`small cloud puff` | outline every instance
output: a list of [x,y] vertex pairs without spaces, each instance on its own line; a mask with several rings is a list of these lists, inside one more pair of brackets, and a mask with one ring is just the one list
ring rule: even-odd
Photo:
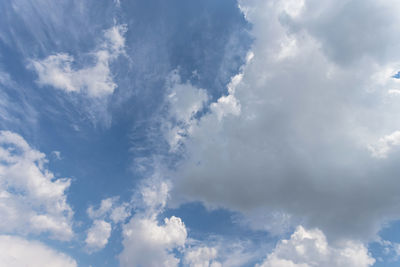
[[110,223],[107,222],[103,220],[96,220],[88,231],[87,237],[85,241],[87,248],[90,252],[97,251],[102,249],[107,245],[109,237],[110,237],[112,228]]
[[124,53],[125,40],[124,35],[127,29],[125,25],[118,25],[106,30],[104,34],[105,41],[100,45],[99,49],[90,53],[94,58],[95,64],[77,69],[73,67],[74,60],[73,56],[63,53],[59,53],[49,56],[42,60],[31,60],[31,67],[38,73],[38,84],[42,86],[48,85],[67,92],[83,92],[92,98],[98,98],[107,96],[113,93],[117,86],[113,80],[109,64],[119,56]]
[[131,205],[125,202],[121,204],[118,203],[119,197],[110,197],[102,200],[100,205],[97,209],[90,205],[87,211],[89,218],[93,220],[92,226],[88,229],[87,236],[85,241],[87,250],[90,253],[98,251],[102,249],[106,246],[111,235],[112,230],[114,226],[125,221],[131,214]]
[[214,260],[217,258],[218,252],[216,248],[211,247],[200,247],[189,251],[185,253],[185,256],[184,260],[187,265],[187,266],[196,267],[222,267],[221,263]]

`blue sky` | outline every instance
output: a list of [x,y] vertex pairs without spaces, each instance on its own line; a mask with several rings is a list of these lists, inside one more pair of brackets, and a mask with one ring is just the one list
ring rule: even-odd
[[397,266],[400,259],[399,189],[400,101],[400,33],[398,28],[400,5],[397,1],[355,0],[336,1],[294,0],[203,0],[98,1],[2,0],[0,4],[0,162],[0,266],[223,266],[296,267]]

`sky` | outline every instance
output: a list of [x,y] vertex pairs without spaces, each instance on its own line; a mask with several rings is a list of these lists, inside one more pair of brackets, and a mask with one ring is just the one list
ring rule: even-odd
[[259,267],[341,267],[398,266],[400,262],[400,116],[400,2],[396,0],[199,0],[84,0],[0,0],[0,266],[104,267],[175,267],[179,266],[210,267],[254,266]]

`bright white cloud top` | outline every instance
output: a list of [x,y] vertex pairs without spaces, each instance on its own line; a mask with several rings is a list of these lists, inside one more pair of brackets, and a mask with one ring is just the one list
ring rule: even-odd
[[164,222],[160,225],[157,220],[157,217],[165,207],[167,201],[169,188],[167,184],[163,182],[156,182],[152,184],[143,185],[140,191],[140,198],[143,202],[143,207],[139,207],[145,211],[138,211],[123,228],[123,241],[124,249],[120,256],[121,266],[147,266],[151,267],[164,266],[177,266],[180,261],[172,252],[173,249],[182,249],[185,244],[187,236],[187,231],[185,226],[181,219],[174,216],[168,218],[164,218]]
[[315,266],[338,267],[356,266],[363,267],[372,266],[375,261],[368,253],[367,249],[362,243],[348,241],[343,243],[337,248],[328,245],[326,238],[322,232],[318,230],[306,230],[302,227],[300,225],[291,236],[289,240],[281,240],[271,254],[268,255],[266,260],[262,264],[256,266],[263,267],[310,267]]

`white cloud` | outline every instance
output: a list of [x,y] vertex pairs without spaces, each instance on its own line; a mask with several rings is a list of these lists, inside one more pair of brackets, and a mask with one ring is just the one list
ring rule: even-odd
[[112,222],[117,223],[123,222],[127,218],[131,215],[131,204],[124,202],[120,204],[119,201],[119,197],[111,197],[102,200],[98,209],[96,209],[91,205],[87,210],[88,217],[94,220],[95,219],[111,219]]
[[[170,184],[155,177],[144,181],[133,201],[136,203],[135,214],[127,224],[123,225],[123,250],[119,257],[121,266],[179,266],[181,263],[184,266],[194,266],[198,267],[205,266],[215,267],[226,266],[235,267],[243,266],[263,257],[269,249],[268,241],[267,243],[255,246],[251,241],[241,240],[227,240],[220,236],[214,236],[207,240],[201,240],[189,239],[187,230],[183,221],[175,216],[159,220],[167,204],[169,198]],[[175,251],[179,251],[182,256],[175,255]]]
[[207,92],[203,89],[198,89],[194,87],[188,83],[182,83],[179,75],[177,71],[173,71],[168,79],[169,90],[168,101],[170,106],[169,111],[177,120],[182,122],[187,123],[191,120],[196,113],[203,108],[204,104],[208,99]]
[[93,66],[86,66],[78,69],[74,67],[74,60],[73,56],[63,53],[52,55],[42,60],[32,60],[32,65],[38,76],[38,83],[41,85],[49,85],[67,92],[85,92],[89,97],[98,98],[112,94],[117,86],[114,82],[110,69],[109,64],[119,56],[124,53],[125,40],[123,36],[127,28],[123,25],[118,25],[107,30],[104,34],[105,40],[97,50],[91,53],[95,62]]
[[400,145],[400,131],[397,131],[389,135],[383,137],[379,139],[379,141],[374,145],[370,145],[369,148],[372,153],[374,157],[382,158],[386,158],[387,157],[389,152],[393,149],[393,147]]
[[110,219],[115,223],[120,223],[125,221],[131,214],[130,207],[128,203],[122,203],[121,205],[114,207],[112,211],[111,210]]
[[110,223],[107,222],[102,220],[95,220],[93,224],[89,230],[88,229],[87,237],[85,241],[87,247],[90,252],[97,251],[102,249],[107,245],[109,237],[110,237],[112,228]]
[[37,267],[76,267],[77,265],[76,261],[70,257],[62,253],[56,251],[39,242],[26,240],[19,237],[3,235],[0,238],[0,265],[10,267],[20,267],[24,266]]
[[90,205],[87,211],[89,218],[93,220],[93,224],[88,230],[87,237],[85,241],[89,253],[103,249],[106,245],[111,235],[112,230],[116,225],[125,221],[131,214],[131,205],[125,202],[121,204],[117,202],[119,202],[119,197],[111,197],[102,200],[99,207],[97,209]]
[[268,241],[261,243],[254,243],[250,240],[246,240],[242,237],[238,240],[222,237],[224,236],[215,236],[211,235],[207,240],[201,240],[187,239],[183,260],[183,266],[208,266],[212,267],[227,266],[231,267],[250,266],[249,264],[264,258],[267,251],[271,251],[272,247]]
[[319,230],[307,230],[300,226],[299,226],[288,240],[281,240],[272,252],[268,255],[266,259],[259,267],[316,267],[320,266],[329,267],[351,267],[355,266],[360,267],[365,267],[372,266],[375,261],[368,252],[367,248],[361,243],[348,241],[338,247],[334,247],[329,245],[324,234]]
[[165,218],[163,224],[159,225],[155,218],[140,218],[135,216],[124,228],[123,237],[124,250],[120,256],[121,266],[147,266],[151,267],[164,266],[177,266],[180,260],[173,255],[172,250],[175,248],[179,248],[184,246],[187,234],[185,226],[180,218],[173,216],[169,218]]
[[[370,239],[377,234],[383,221],[397,218],[400,205],[395,188],[399,187],[397,162],[398,154],[392,149],[397,143],[397,137],[390,135],[399,131],[400,117],[399,99],[390,95],[389,90],[397,89],[398,83],[392,77],[400,63],[399,15],[400,7],[398,1],[344,1],[339,4],[335,1],[319,1],[309,0],[291,10],[285,1],[242,0],[239,4],[252,26],[251,32],[255,39],[252,49],[253,57],[242,69],[234,90],[231,101],[224,96],[210,106],[210,112],[192,122],[190,130],[180,141],[186,149],[184,158],[170,174],[174,184],[173,196],[179,199],[186,196],[186,201],[203,201],[206,205],[224,207],[249,214],[275,212],[286,214],[291,220],[300,221],[308,227],[318,227],[330,238]],[[371,144],[376,144],[375,151],[382,156],[389,151],[393,152],[384,160],[371,156]],[[228,107],[237,107],[232,113]]]
[[168,91],[167,101],[169,109],[169,116],[165,123],[164,127],[166,128],[165,135],[170,147],[170,150],[175,152],[181,144],[180,141],[185,136],[190,133],[192,124],[196,122],[194,117],[204,106],[208,100],[208,96],[205,90],[196,88],[189,83],[182,83],[178,72],[174,70],[167,79]]
[[305,2],[304,0],[291,0],[287,1],[279,1],[278,3],[278,7],[280,8],[285,12],[292,17],[297,17],[302,12],[304,8]]
[[87,213],[90,218],[93,219],[102,218],[106,216],[112,209],[113,206],[118,199],[119,198],[113,197],[111,198],[107,198],[102,200],[98,209],[96,209],[92,206],[89,206],[88,210],[87,208]]
[[119,256],[121,266],[146,266],[153,267],[164,266],[168,267],[177,266],[180,260],[174,256],[173,249],[183,249],[187,236],[186,228],[181,219],[174,216],[168,218],[164,218],[164,222],[161,225],[158,221],[157,218],[165,206],[168,195],[168,185],[164,182],[153,182],[145,184],[141,189],[141,192],[143,204],[142,211],[137,210],[137,212],[126,225],[123,226],[123,244],[124,248],[122,252]]
[[138,201],[142,200],[142,204],[145,209],[144,212],[149,212],[150,215],[157,214],[166,207],[167,201],[169,197],[170,186],[167,182],[159,181],[155,180],[150,180],[145,183],[140,190],[140,194],[138,197]]
[[65,178],[58,179],[44,166],[47,162],[44,154],[30,147],[28,143],[19,135],[8,131],[0,131],[0,216],[2,219],[0,222],[0,232],[5,233],[35,234],[44,233],[50,233],[52,238],[63,240],[68,240],[72,237],[73,233],[71,226],[73,211],[67,203],[65,192],[70,187],[70,180]]
[[214,260],[217,258],[218,252],[216,248],[211,247],[198,247],[200,248],[193,249],[186,252],[184,260],[187,265],[187,266],[196,267],[220,267],[222,266],[220,262]]
[[220,120],[224,117],[231,114],[234,115],[239,115],[241,111],[241,107],[235,96],[235,91],[236,87],[241,81],[243,77],[241,73],[232,77],[231,81],[228,85],[228,95],[220,97],[217,101],[216,103],[211,103],[210,108],[215,115],[217,116],[218,120]]

